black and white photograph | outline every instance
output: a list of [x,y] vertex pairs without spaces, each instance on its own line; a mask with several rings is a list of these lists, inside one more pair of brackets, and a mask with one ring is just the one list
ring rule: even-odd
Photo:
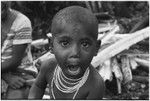
[[1,2],[1,76],[1,100],[149,100],[149,25],[149,1],[98,1],[90,1],[86,0],[82,1],[2,1]]

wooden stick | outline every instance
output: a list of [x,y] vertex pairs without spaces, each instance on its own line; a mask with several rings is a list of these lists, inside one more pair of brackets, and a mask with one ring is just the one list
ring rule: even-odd
[[37,39],[39,40],[35,40],[30,44],[35,47],[40,47],[45,45],[48,44],[48,39]]
[[142,59],[138,58],[135,58],[135,62],[136,61],[138,65],[142,66],[141,69],[145,70],[147,73],[149,70],[149,61],[147,60]]
[[149,61],[143,59],[137,58],[135,58],[135,61],[140,65],[148,68],[149,70]]
[[123,76],[119,65],[117,61],[116,57],[114,57],[111,59],[111,63],[112,73],[113,71],[115,76],[118,80],[122,81],[123,80]]
[[101,38],[102,44],[105,44],[107,41],[108,40],[115,34],[115,32],[119,30],[119,26],[114,26],[113,29],[109,29],[112,30],[110,32],[106,34]]
[[101,63],[101,67],[99,71],[98,71],[100,75],[101,75],[105,82],[107,80],[111,81],[112,79],[112,72],[110,64],[111,66],[111,62],[109,58],[108,60],[106,60],[102,65]]
[[136,81],[142,83],[148,83],[149,81],[149,77],[147,76],[133,76],[133,81]]
[[54,54],[53,54],[49,52],[46,53],[40,57],[35,60],[34,61],[35,64],[38,60],[42,60],[40,61],[42,62],[51,58],[54,58],[55,57]]
[[[131,36],[130,34],[114,34],[112,38],[116,38],[121,39]],[[98,34],[98,39],[100,39],[105,35],[102,34]]]
[[136,69],[138,65],[133,57],[129,57],[130,65],[133,70],[135,70]]
[[127,56],[121,56],[121,68],[123,76],[123,80],[124,78],[123,83],[125,84],[131,81],[132,79],[132,73],[130,68],[129,59]]
[[122,91],[121,86],[121,82],[118,78],[117,81],[118,94],[121,94]]
[[115,57],[110,60],[112,60],[111,63],[112,71],[114,72],[117,82],[118,94],[121,94],[122,90],[121,92],[121,83],[123,79],[123,76],[118,63],[116,57]]
[[93,58],[92,63],[93,66],[96,67],[101,63],[102,63],[106,60],[116,55],[124,50],[129,48],[131,46],[144,39],[149,37],[149,27],[148,27],[144,29],[136,32],[132,34],[130,35],[132,36],[130,36],[118,41],[112,45],[98,53],[98,54],[97,56]]

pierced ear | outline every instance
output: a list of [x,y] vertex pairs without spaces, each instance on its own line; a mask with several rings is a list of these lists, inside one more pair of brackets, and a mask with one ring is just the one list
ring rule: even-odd
[[95,56],[96,56],[98,52],[101,45],[101,40],[97,40],[96,47]]
[[48,41],[49,39],[49,47],[50,53],[54,54],[53,53],[53,46],[52,37],[49,37]]

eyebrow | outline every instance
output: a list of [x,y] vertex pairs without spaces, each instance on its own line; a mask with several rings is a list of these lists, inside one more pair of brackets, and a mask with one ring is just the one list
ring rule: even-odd
[[61,35],[63,36],[58,36],[58,39],[73,39],[68,35]]
[[[58,36],[58,39],[67,39],[71,40],[72,38],[71,39],[70,35],[62,35]],[[88,37],[84,37],[79,40],[83,41],[82,40],[92,41],[93,39]]]
[[87,38],[82,38],[81,41],[85,40],[90,41],[92,41],[92,39],[90,38],[85,37]]

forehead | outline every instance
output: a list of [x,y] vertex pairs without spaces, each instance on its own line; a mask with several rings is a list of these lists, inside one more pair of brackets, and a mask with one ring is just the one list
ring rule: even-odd
[[61,32],[55,35],[58,36],[62,36],[67,35],[65,36],[75,37],[76,36],[78,38],[83,38],[84,37],[92,39],[97,39],[97,35],[96,31],[92,30],[94,29],[90,27],[92,26],[89,27],[88,25],[85,25],[77,23],[71,24],[66,23],[62,25],[61,26]]

